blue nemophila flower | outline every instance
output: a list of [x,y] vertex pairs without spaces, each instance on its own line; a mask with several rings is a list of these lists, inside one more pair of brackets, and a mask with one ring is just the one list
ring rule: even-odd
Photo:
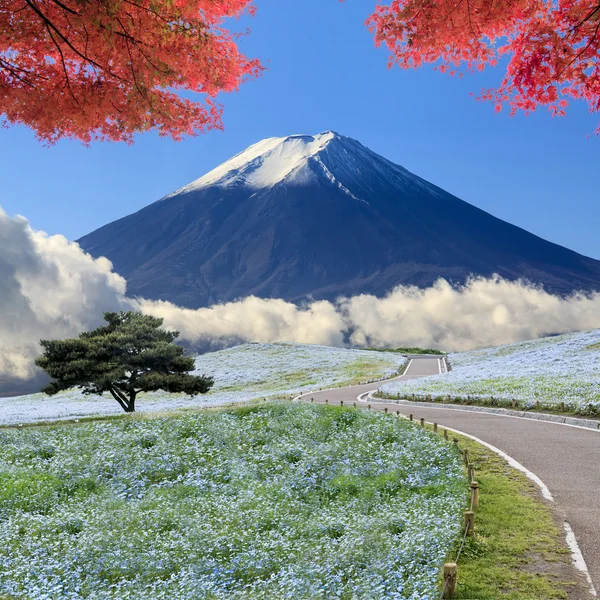
[[[234,402],[243,402],[267,396],[287,395],[320,387],[324,388],[346,382],[358,376],[364,381],[366,374],[376,373],[376,380],[393,374],[406,359],[398,354],[310,345],[282,344],[245,344],[217,352],[206,353],[197,357],[195,374],[210,374],[216,381],[209,393],[192,398],[181,394],[168,394],[157,392],[139,395],[137,411],[146,412],[219,405]],[[68,391],[55,395],[50,402],[42,393],[0,400],[0,424],[9,424],[61,419],[90,415],[120,414],[120,409],[111,397],[83,396],[79,391]],[[143,440],[139,443],[151,443],[151,439]]]
[[[180,599],[293,598],[422,599],[435,597],[439,567],[459,531],[466,487],[460,461],[442,440],[397,418],[359,411],[341,427],[348,412],[336,408],[276,403],[234,411],[146,421],[2,432],[3,455],[0,464],[0,592],[17,598]],[[33,450],[52,446],[53,455],[42,460]],[[139,439],[154,440],[141,452]],[[29,494],[14,494],[25,486]]]
[[447,374],[410,381],[388,383],[379,387],[386,394],[423,397],[428,395],[444,397],[448,395],[457,400],[480,399],[493,406],[512,406],[512,400],[518,401],[520,407],[533,408],[539,404],[540,408],[556,408],[557,404],[564,403],[566,408],[584,415],[600,415],[600,329],[586,332],[557,336],[498,347],[448,355],[453,369]]

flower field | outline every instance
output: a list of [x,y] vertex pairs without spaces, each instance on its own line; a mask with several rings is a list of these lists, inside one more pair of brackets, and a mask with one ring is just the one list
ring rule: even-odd
[[462,402],[470,401],[495,406],[511,406],[514,399],[516,407],[527,410],[537,408],[550,411],[565,410],[581,415],[594,416],[600,415],[600,329],[580,333],[568,334],[469,352],[450,354],[448,358],[453,369],[448,373],[412,381],[386,383],[379,388],[386,395],[423,398],[428,395],[443,400],[450,396],[452,400]]
[[439,596],[439,568],[460,531],[467,486],[459,457],[448,442],[405,421],[382,413],[298,403],[270,402],[249,406],[164,418],[136,418],[110,422],[0,431],[0,597],[47,599],[269,599],[393,599],[432,600]]
[[[405,361],[403,356],[390,353],[297,344],[246,344],[220,351],[197,355],[195,373],[214,376],[215,384],[209,393],[192,398],[181,394],[168,394],[161,392],[140,394],[137,406],[138,412],[143,412],[216,405],[234,402],[242,402],[258,398],[286,395],[312,389],[362,381],[381,379],[394,374]],[[104,396],[84,396],[79,391],[73,390],[50,397],[40,394],[0,399],[0,424],[12,424],[100,415],[121,414],[121,409],[108,393]]]

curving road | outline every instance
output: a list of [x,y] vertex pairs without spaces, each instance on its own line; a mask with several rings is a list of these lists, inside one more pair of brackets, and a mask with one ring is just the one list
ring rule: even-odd
[[[529,419],[466,410],[436,407],[425,404],[417,406],[394,404],[394,409],[406,415],[413,413],[416,419],[423,417],[429,422],[435,422],[474,436],[496,447],[515,459],[541,479],[547,486],[555,501],[555,507],[569,523],[574,532],[595,588],[600,590],[600,431]],[[377,383],[303,394],[319,402],[339,403],[342,399],[345,403],[356,402],[359,395],[376,389]],[[439,359],[431,357],[414,357],[405,374],[395,380],[413,379],[440,372]],[[383,409],[389,402],[368,400],[373,409]]]

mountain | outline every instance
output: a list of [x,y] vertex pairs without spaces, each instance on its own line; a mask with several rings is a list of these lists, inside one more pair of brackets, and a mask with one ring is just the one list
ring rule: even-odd
[[308,296],[318,299],[363,293],[381,295],[399,284],[430,285],[440,276],[459,284],[471,274],[488,276],[494,273],[509,279],[525,278],[555,293],[567,293],[577,289],[600,289],[600,263],[540,238],[476,208],[375,153],[354,140],[330,131],[314,136],[299,135],[266,139],[252,146],[199,179],[139,211],[104,226],[78,240],[82,248],[94,256],[106,256],[113,262],[115,270],[127,279],[129,295],[168,300],[184,306],[199,307],[252,295],[300,301]]

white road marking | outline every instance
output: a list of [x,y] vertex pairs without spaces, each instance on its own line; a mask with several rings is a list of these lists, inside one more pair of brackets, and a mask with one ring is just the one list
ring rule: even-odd
[[[566,423],[559,422],[531,417],[526,417],[492,412],[488,412],[484,410],[473,410],[451,406],[445,406],[441,405],[435,406],[429,406],[424,401],[422,408],[426,410],[447,410],[459,412],[464,412],[507,418],[519,419],[537,422],[540,423],[557,425],[571,427],[593,432],[600,433],[600,429],[595,429],[588,427]],[[387,399],[379,399],[371,397],[373,401],[385,402]],[[416,400],[415,404],[405,405],[406,406],[413,406],[417,409]],[[420,409],[422,404],[418,404]],[[372,393],[378,390],[373,390]]]
[[554,499],[551,493],[547,487],[539,477],[530,471],[524,466],[513,458],[498,448],[484,441],[477,437],[455,429],[440,424],[439,426],[473,440],[486,447],[500,456],[507,461],[510,466],[522,472],[527,477],[537,485],[540,489],[544,498],[550,501],[554,502]]
[[571,550],[572,557],[574,566],[585,575],[589,588],[589,592],[593,597],[597,597],[597,593],[581,551],[579,547],[574,533],[569,523],[565,521],[564,523],[564,527],[566,535],[566,540]]

